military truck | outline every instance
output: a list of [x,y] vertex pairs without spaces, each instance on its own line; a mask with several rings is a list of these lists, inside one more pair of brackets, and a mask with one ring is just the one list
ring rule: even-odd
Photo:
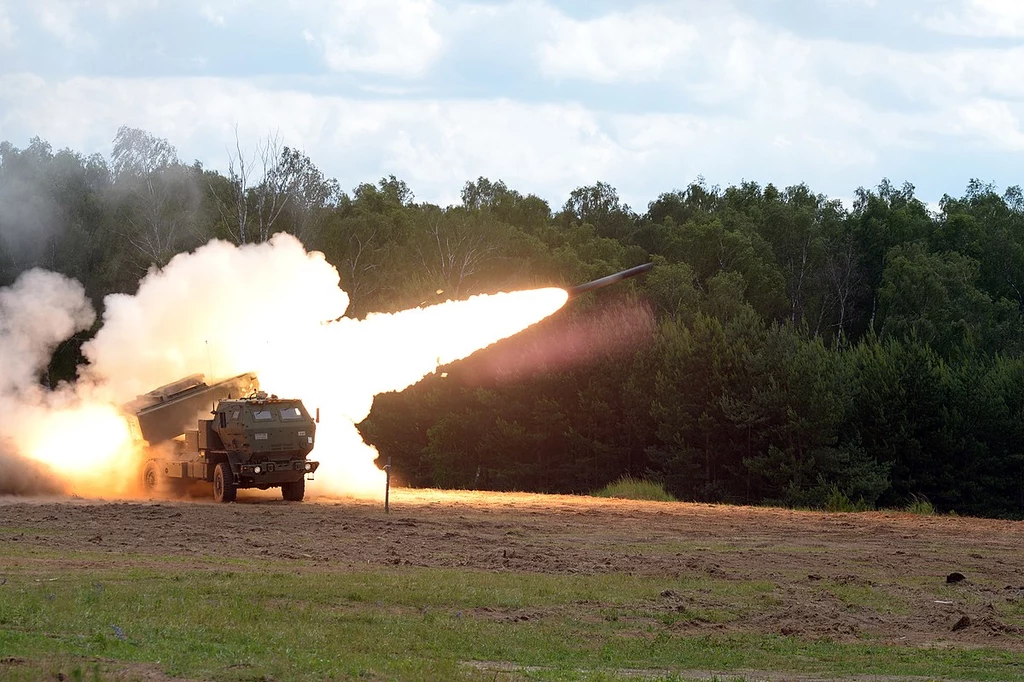
[[313,448],[318,415],[312,417],[299,399],[280,399],[261,391],[255,374],[247,373],[207,385],[203,374],[196,374],[158,388],[124,405],[123,409],[135,437],[148,443],[148,456],[142,472],[142,484],[147,491],[181,494],[194,482],[212,482],[214,499],[219,502],[234,501],[238,489],[280,487],[285,501],[301,501],[304,497],[306,479],[317,470],[319,463],[307,458]]

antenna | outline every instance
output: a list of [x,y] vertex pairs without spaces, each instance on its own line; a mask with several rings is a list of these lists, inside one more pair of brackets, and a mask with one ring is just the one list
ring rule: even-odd
[[208,361],[210,374],[210,380],[214,380],[215,376],[213,372],[212,357],[210,349],[208,339],[203,342],[205,343],[208,357]]
[[[212,358],[211,354],[208,340],[204,340],[206,347],[208,358],[208,362],[210,374],[209,373],[208,381],[213,381],[215,377],[213,371]],[[211,414],[216,414],[216,408],[215,401],[211,399]]]

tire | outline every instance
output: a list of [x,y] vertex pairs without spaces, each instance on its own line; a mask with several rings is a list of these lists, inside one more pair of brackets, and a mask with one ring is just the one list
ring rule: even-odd
[[142,480],[144,494],[151,497],[168,498],[183,498],[187,492],[189,481],[185,479],[167,476],[162,470],[162,463],[157,460],[148,460],[145,465]]
[[282,484],[281,486],[283,498],[285,501],[300,502],[304,499],[305,481],[304,477],[296,481]]
[[214,490],[213,494],[215,502],[233,502],[236,498],[237,489],[235,484],[230,466],[227,462],[221,462],[216,465],[214,476]]
[[146,462],[143,473],[142,481],[144,493],[150,496],[155,496],[159,494],[160,490],[160,482],[161,476],[156,462],[152,460]]

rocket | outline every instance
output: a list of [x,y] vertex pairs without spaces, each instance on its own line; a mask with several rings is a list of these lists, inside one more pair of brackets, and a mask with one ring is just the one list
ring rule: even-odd
[[653,263],[647,263],[610,275],[582,284],[568,288],[567,291],[570,299],[577,297],[590,291],[614,284],[628,278],[634,277],[648,272],[653,267]]

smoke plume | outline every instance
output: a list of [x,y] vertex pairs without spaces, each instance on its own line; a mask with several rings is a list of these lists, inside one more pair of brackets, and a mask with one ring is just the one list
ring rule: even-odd
[[55,391],[44,390],[38,380],[56,345],[74,333],[88,328],[96,318],[80,284],[58,274],[36,269],[23,273],[10,288],[0,289],[0,423],[4,440],[0,445],[0,494],[57,491],[62,487],[45,466],[26,460],[14,444],[29,442],[34,436],[32,429],[40,428],[45,419],[55,408],[71,399],[66,385]]

